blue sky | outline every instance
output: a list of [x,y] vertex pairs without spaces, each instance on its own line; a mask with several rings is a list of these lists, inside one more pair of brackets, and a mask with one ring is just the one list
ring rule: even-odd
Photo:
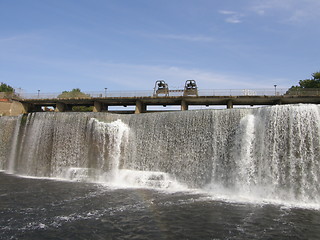
[[0,82],[5,82],[16,88],[21,88],[28,93],[37,92],[38,88],[42,93],[57,92],[79,88],[84,91],[102,91],[106,88],[111,91],[152,90],[156,80],[163,79],[173,88],[182,88],[186,79],[196,79],[199,89],[243,89],[272,88],[275,83],[281,89],[297,84],[299,80],[309,78],[313,72],[320,70],[320,0],[157,0],[0,0]]

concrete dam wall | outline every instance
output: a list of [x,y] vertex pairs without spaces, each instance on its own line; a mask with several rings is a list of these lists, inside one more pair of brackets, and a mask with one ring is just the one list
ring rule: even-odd
[[0,169],[10,173],[27,176],[57,178],[75,181],[100,182],[111,184],[121,184],[134,187],[179,188],[183,190],[192,189],[235,197],[244,196],[265,200],[320,204],[320,128],[320,109],[318,105],[282,105],[252,109],[201,110],[128,115],[122,115],[107,113],[53,113],[48,112],[23,115],[16,117],[0,117]]

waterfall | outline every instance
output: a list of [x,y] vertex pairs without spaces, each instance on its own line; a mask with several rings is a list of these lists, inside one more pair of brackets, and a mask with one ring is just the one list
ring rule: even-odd
[[62,178],[77,181],[86,181],[103,182],[119,186],[163,188],[178,188],[200,189],[212,194],[236,198],[240,197],[267,200],[312,203],[320,204],[320,131],[319,127],[320,117],[319,105],[302,105],[283,105],[252,109],[202,110],[125,115],[105,113],[32,113],[27,116],[13,117],[0,117],[0,168],[5,171],[28,176]]
[[14,142],[13,138],[17,138],[17,133],[15,129],[17,129],[18,119],[14,117],[0,117],[0,169],[1,169],[5,170],[10,169],[8,159],[10,158],[10,154],[13,148],[12,144],[14,144]]
[[[97,160],[97,168],[104,170],[109,172],[108,177],[109,181],[114,180],[117,176],[119,171],[120,165],[121,156],[122,148],[128,144],[129,126],[123,122],[119,119],[113,122],[109,123],[102,122],[92,117],[89,122],[90,127],[89,132],[91,133],[93,142],[94,142],[97,149],[96,153],[98,153]],[[124,153],[122,155],[125,155],[125,151]]]
[[21,123],[22,115],[20,115],[17,120],[16,123],[16,125],[13,132],[13,136],[10,153],[9,157],[8,168],[8,173],[14,173],[14,168],[15,160],[17,155],[18,149],[18,139],[20,127]]
[[238,171],[236,177],[236,187],[242,191],[250,191],[250,186],[257,184],[256,179],[254,175],[255,167],[254,146],[255,136],[256,138],[255,129],[255,119],[254,115],[250,114],[241,119],[237,132],[235,140],[235,149],[232,149],[233,156],[231,157],[236,160],[236,164]]

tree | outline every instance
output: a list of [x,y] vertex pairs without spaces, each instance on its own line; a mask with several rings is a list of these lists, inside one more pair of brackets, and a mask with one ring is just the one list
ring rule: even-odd
[[314,72],[311,79],[300,80],[299,82],[299,86],[293,86],[288,90],[286,94],[294,94],[298,92],[304,92],[308,95],[307,90],[311,88],[312,89],[316,88],[320,89],[320,72],[318,71],[319,72]]
[[13,93],[14,92],[14,88],[9,85],[5,84],[6,83],[1,82],[0,87],[0,92],[8,92]]
[[312,74],[312,77],[314,78],[310,79],[300,80],[299,83],[300,86],[294,86],[292,87],[305,88],[320,88],[320,72],[316,72]]
[[[58,98],[90,98],[90,95],[83,93],[79,88],[75,88],[70,91],[63,91],[59,96],[58,94]],[[93,106],[73,106],[72,109],[72,111],[81,112],[92,112],[93,110]]]
[[316,72],[312,74],[312,75],[314,79],[320,81],[320,72]]
[[58,94],[58,98],[87,98],[91,97],[89,95],[82,92],[81,91],[79,88],[75,88],[70,91],[63,91],[59,96]]
[[93,110],[93,106],[73,106],[72,109],[72,111],[79,112],[92,112]]

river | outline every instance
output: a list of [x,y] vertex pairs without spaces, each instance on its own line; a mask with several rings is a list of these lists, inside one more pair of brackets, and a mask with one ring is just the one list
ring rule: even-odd
[[229,200],[191,191],[187,192],[167,192],[144,188],[115,188],[101,184],[61,181],[57,180],[24,178],[6,174],[0,172],[0,226],[1,232],[0,239],[133,239],[236,239],[272,239],[287,240],[302,239],[320,239],[320,211],[316,209],[308,209],[276,204],[235,202]]

